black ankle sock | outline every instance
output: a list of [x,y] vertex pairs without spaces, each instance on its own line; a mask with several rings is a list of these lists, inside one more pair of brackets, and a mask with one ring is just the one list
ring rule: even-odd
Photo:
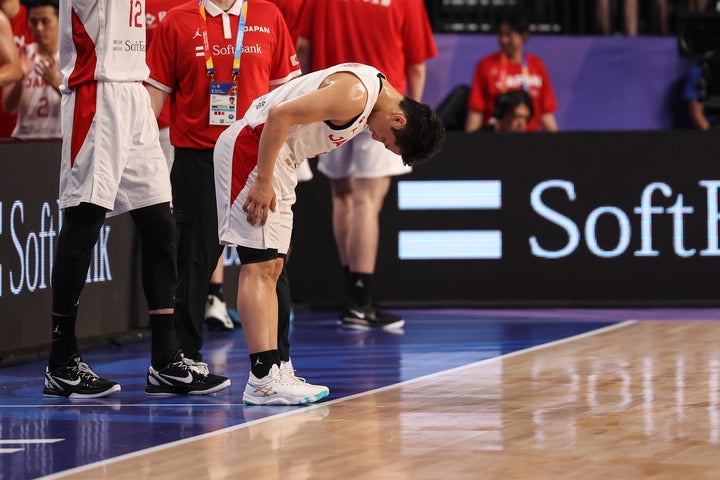
[[62,315],[52,314],[52,324],[51,345],[48,362],[48,367],[51,371],[66,365],[67,361],[74,355],[78,353],[77,341],[75,333],[76,315]]
[[179,345],[176,337],[174,325],[174,317],[171,312],[166,314],[150,314],[151,340],[151,365],[157,370],[162,369],[173,361],[176,354],[179,349]]
[[223,285],[220,283],[210,283],[209,286],[209,295],[212,295],[217,297],[220,301],[224,301],[223,290]]
[[349,272],[349,276],[350,278],[348,295],[352,303],[359,306],[367,306],[370,302],[370,285],[372,277],[372,274],[353,272]]
[[267,351],[259,352],[250,354],[251,371],[256,378],[261,378],[267,376],[272,366],[276,364],[274,359],[275,355],[279,355],[276,350],[269,350]]

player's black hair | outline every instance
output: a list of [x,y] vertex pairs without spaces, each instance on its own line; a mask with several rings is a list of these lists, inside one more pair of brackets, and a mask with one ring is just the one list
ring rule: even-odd
[[413,165],[427,161],[439,152],[445,144],[445,129],[438,115],[429,106],[413,100],[405,96],[399,105],[405,114],[407,121],[406,125],[400,129],[392,129],[395,135],[396,143],[400,148],[403,161],[406,165]]

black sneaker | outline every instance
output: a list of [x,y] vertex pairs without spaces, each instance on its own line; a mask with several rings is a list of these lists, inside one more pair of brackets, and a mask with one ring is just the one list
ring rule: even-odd
[[95,398],[108,396],[121,390],[121,386],[117,383],[100,377],[92,371],[88,365],[83,362],[79,354],[74,354],[65,365],[51,372],[46,366],[43,395],[51,397],[88,398]]
[[151,366],[148,371],[145,392],[150,395],[202,395],[215,393],[229,387],[231,383],[230,379],[209,373],[206,364],[186,358],[179,351],[175,357],[174,361],[158,371]]
[[353,328],[368,329],[372,328],[387,329],[398,329],[403,327],[405,323],[404,319],[397,315],[379,310],[371,304],[363,307],[355,306],[350,306],[340,315],[339,320],[341,325]]

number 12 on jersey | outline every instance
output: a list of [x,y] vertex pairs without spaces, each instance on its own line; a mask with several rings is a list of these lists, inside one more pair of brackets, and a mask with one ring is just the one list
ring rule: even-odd
[[143,5],[141,0],[129,0],[130,5],[129,24],[130,27],[141,28],[143,26],[140,19],[142,18],[143,12]]

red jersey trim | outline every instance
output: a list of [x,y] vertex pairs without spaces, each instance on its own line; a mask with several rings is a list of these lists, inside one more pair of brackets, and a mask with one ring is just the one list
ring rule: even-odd
[[259,125],[254,130],[249,126],[245,126],[238,134],[235,140],[233,151],[232,164],[231,183],[230,204],[233,204],[246,184],[247,179],[250,173],[256,167],[260,137],[264,125]]
[[73,124],[71,136],[71,150],[70,154],[71,168],[74,166],[75,160],[86,139],[91,126],[95,117],[97,101],[97,82],[93,81],[83,83],[78,86],[75,92],[75,103],[73,115]]
[[93,80],[97,64],[97,59],[95,45],[91,38],[88,34],[81,20],[73,8],[71,18],[73,42],[77,55],[73,69],[68,79],[68,89],[74,89],[81,83]]

